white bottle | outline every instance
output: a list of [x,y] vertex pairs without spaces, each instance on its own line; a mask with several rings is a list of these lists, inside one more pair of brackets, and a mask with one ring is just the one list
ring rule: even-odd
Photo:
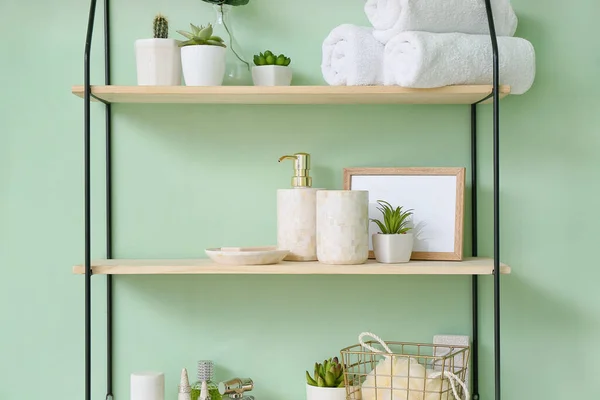
[[296,153],[296,154],[283,156],[279,159],[279,163],[286,159],[294,159],[294,175],[292,179],[292,189],[278,189],[277,194],[277,248],[291,251],[285,259],[287,261],[317,261],[316,216],[316,194],[319,189],[312,188],[312,179],[309,175],[310,165],[310,155],[306,153]]

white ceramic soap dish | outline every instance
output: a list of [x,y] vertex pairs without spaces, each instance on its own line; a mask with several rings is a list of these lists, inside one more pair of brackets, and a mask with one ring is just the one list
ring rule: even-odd
[[282,261],[288,254],[290,250],[282,250],[275,247],[225,247],[221,248],[216,248],[206,249],[205,251],[208,256],[217,263],[227,265],[263,265],[276,264]]

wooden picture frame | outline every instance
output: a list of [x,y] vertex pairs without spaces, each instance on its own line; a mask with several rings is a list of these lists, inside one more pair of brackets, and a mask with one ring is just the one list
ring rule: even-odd
[[[382,215],[377,209],[377,200],[386,200],[394,206],[402,206],[408,209],[413,209],[413,232],[415,236],[415,244],[411,259],[416,260],[431,260],[460,261],[463,257],[464,194],[466,169],[461,167],[411,167],[407,168],[344,168],[344,190],[369,190],[369,217],[379,219]],[[369,226],[370,244],[369,258],[374,258],[371,241],[371,234],[378,232],[377,225],[371,222]]]

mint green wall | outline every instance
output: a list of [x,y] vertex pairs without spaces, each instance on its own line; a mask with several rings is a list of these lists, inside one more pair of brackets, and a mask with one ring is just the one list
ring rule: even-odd
[[[502,279],[503,384],[504,400],[598,398],[600,307],[596,288],[600,275],[591,255],[598,246],[597,213],[600,138],[598,108],[600,57],[591,30],[600,8],[595,0],[582,0],[567,7],[559,0],[513,0],[522,23],[517,34],[532,41],[538,51],[538,80],[529,94],[502,102],[502,258],[513,266],[513,274]],[[115,133],[116,257],[200,257],[208,246],[269,244],[275,241],[275,189],[288,186],[290,167],[276,164],[277,156],[302,150],[313,154],[315,186],[339,188],[343,166],[468,166],[468,106],[268,106],[118,105],[114,107]],[[81,399],[83,394],[83,277],[70,275],[70,267],[83,259],[82,102],[70,94],[70,85],[81,83],[83,42],[87,15],[86,1],[28,2],[5,0],[0,3],[2,75],[0,159],[0,400],[32,399],[29,389],[46,398]],[[166,371],[170,400],[175,399],[176,378],[182,366],[193,372],[196,359],[210,358],[218,364],[218,378],[247,375],[255,379],[257,399],[304,399],[304,371],[317,359],[336,354],[342,346],[354,344],[360,331],[370,330],[392,340],[429,341],[434,333],[470,334],[470,277],[439,277],[159,276],[116,278],[116,399],[127,399],[129,372],[148,369]],[[234,17],[239,40],[250,53],[268,48],[291,55],[298,83],[322,84],[319,67],[321,42],[331,28],[342,22],[366,23],[360,0],[254,1]],[[170,16],[173,28],[183,29],[192,17],[196,24],[211,20],[211,8],[198,0],[113,1],[114,84],[135,84],[133,40],[149,35],[149,21],[157,10]],[[490,106],[480,106],[481,168],[481,254],[491,255],[491,153]],[[103,106],[94,104],[94,257],[103,257]],[[104,399],[104,277],[94,277],[94,400]],[[493,387],[490,277],[482,279],[482,399],[491,399]],[[94,44],[94,82],[103,83],[100,34]]]

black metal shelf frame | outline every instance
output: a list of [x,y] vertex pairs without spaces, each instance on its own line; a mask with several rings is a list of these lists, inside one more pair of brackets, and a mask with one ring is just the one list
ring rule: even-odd
[[[500,186],[499,131],[500,94],[499,87],[499,53],[496,32],[490,0],[483,0],[485,4],[493,55],[493,93],[471,106],[471,179],[472,189],[471,198],[472,248],[473,256],[478,256],[477,142],[477,104],[493,97],[493,194],[494,268],[493,272],[494,304],[494,400],[501,400],[500,303],[500,236],[499,213],[500,209],[499,194]],[[90,78],[91,50],[96,12],[97,0],[90,0],[90,5],[84,52],[84,243],[85,291],[84,309],[85,351],[85,400],[91,400],[91,360],[91,279],[92,275],[91,260],[91,138],[90,107],[92,95]],[[113,196],[112,173],[112,115],[111,104],[105,102],[105,163],[106,185],[105,189],[106,219],[106,254],[108,259],[113,258],[113,219],[112,210]],[[478,275],[473,275],[472,280],[472,370],[473,400],[479,400],[479,354],[478,350],[479,338],[478,302],[479,298]],[[107,275],[106,293],[107,303],[107,338],[106,355],[107,359],[106,400],[113,400],[113,276]],[[104,49],[105,85],[111,85],[110,34],[110,0],[104,0]]]

